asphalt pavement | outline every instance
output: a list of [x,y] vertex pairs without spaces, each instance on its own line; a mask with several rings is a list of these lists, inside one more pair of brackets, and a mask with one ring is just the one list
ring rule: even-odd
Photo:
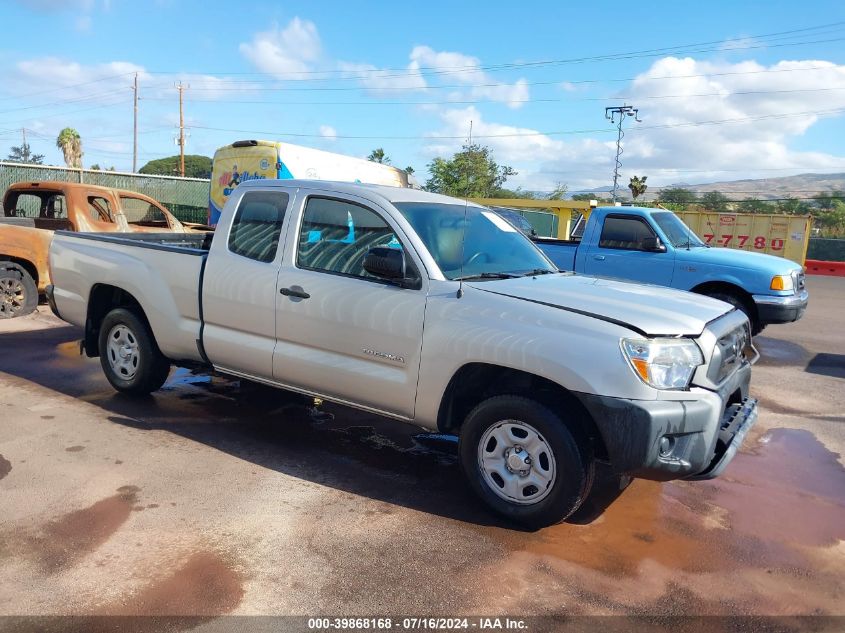
[[603,615],[845,615],[845,299],[845,278],[809,277],[810,307],[799,323],[769,327],[755,341],[763,356],[753,371],[752,394],[761,400],[760,420],[726,474],[714,481],[658,483],[636,480],[611,502],[610,493],[563,524],[530,533],[491,517],[464,486],[451,444],[415,438],[416,428],[341,407],[322,407],[335,416],[316,416],[294,398],[225,378],[175,370],[162,391],[136,400],[114,393],[103,376],[98,361],[78,355],[79,330],[55,319],[43,305],[34,316],[0,322],[0,615],[190,615],[209,621],[220,615]]

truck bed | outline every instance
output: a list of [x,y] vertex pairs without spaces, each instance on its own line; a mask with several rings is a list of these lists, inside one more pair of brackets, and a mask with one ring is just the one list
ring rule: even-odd
[[50,250],[50,263],[54,276],[55,295],[63,319],[84,327],[89,307],[116,288],[126,293],[142,307],[163,354],[174,361],[202,361],[202,354],[198,348],[201,320],[200,287],[206,259],[213,235],[206,233],[83,233],[57,231]]
[[534,240],[537,245],[552,261],[560,270],[575,271],[575,266],[576,253],[580,244],[580,240],[567,240],[551,238],[535,238]]
[[[78,238],[137,247],[199,255],[208,253],[214,233],[162,233],[142,232],[138,233],[105,234],[101,233],[71,233],[74,237]],[[67,231],[57,231],[58,234],[71,234]]]

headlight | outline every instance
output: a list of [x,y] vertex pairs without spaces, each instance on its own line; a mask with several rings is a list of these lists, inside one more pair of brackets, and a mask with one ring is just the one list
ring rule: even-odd
[[647,384],[657,389],[686,389],[696,368],[704,362],[701,351],[694,341],[687,339],[622,339],[621,344],[623,352],[637,375]]
[[770,290],[783,291],[792,291],[794,288],[793,278],[791,274],[787,275],[779,275],[772,278],[770,285]]

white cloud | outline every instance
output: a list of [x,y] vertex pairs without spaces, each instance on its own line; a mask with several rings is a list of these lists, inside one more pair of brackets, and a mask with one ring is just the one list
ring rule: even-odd
[[337,139],[337,133],[335,128],[331,126],[327,125],[321,125],[319,128],[319,132],[320,136],[328,140],[333,141]]
[[[655,62],[649,70],[638,76],[624,92],[629,101],[639,107],[643,124],[627,125],[623,162],[629,167],[650,173],[670,175],[673,170],[733,170],[750,172],[767,169],[828,169],[845,164],[845,158],[824,153],[792,150],[789,144],[825,116],[842,116],[843,112],[817,115],[816,111],[845,110],[845,66],[817,60],[783,61],[767,67],[752,61],[735,63],[699,61],[669,57]],[[737,120],[718,125],[685,125],[695,122]],[[674,77],[667,80],[652,80],[651,77]],[[662,94],[668,98],[648,99]]]
[[427,46],[416,46],[410,53],[411,60],[419,67],[434,70],[442,83],[468,85],[470,96],[475,99],[487,99],[505,104],[511,108],[516,109],[522,106],[529,96],[528,84],[523,78],[512,84],[498,82],[482,69],[478,58],[455,52],[438,52]]
[[82,98],[106,92],[128,91],[130,84],[129,76],[137,72],[141,80],[149,80],[150,76],[143,67],[129,62],[119,61],[90,65],[86,65],[55,57],[42,57],[18,62],[10,73],[4,88],[11,88],[11,94],[30,93],[35,85],[39,92],[54,89],[62,92],[55,94],[45,93],[47,100]]
[[405,69],[389,69],[363,63],[339,62],[338,66],[347,78],[357,79],[363,87],[377,94],[423,91],[434,85],[453,85],[458,87],[447,95],[448,100],[465,100],[469,99],[488,100],[503,103],[514,109],[520,108],[529,97],[528,83],[522,78],[512,84],[497,81],[483,71],[478,58],[455,52],[436,51],[428,46],[416,46],[411,50],[409,63]]
[[357,79],[362,86],[377,94],[394,94],[398,92],[407,91],[411,92],[425,89],[428,85],[420,73],[417,62],[411,62],[405,70],[395,70],[379,69],[372,64],[344,62],[340,61],[337,66],[343,71],[343,77]]
[[239,49],[242,55],[261,71],[272,74],[281,79],[306,79],[302,74],[311,71],[315,62],[319,60],[321,53],[321,42],[316,26],[313,22],[294,17],[283,30],[275,26],[268,31],[256,33],[250,43],[241,43]]

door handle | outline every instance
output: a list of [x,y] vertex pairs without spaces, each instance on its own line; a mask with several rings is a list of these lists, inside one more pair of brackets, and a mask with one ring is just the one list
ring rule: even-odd
[[298,287],[295,286],[290,288],[281,288],[279,293],[285,296],[306,299],[310,298],[310,294]]
[[593,258],[598,261],[603,261],[607,258],[603,255],[594,255]]

